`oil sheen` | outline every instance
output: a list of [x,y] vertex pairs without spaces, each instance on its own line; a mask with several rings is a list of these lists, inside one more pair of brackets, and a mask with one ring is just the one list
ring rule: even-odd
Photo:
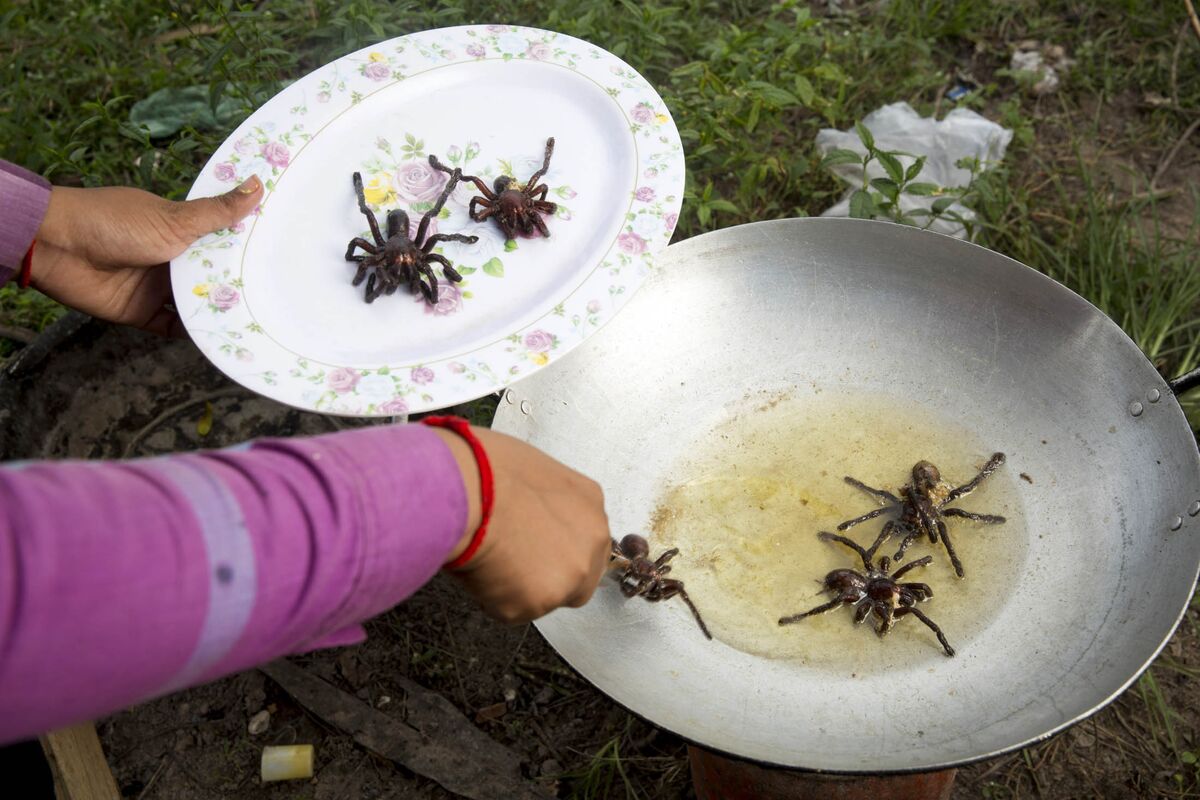
[[[902,618],[884,639],[874,635],[871,620],[855,627],[850,609],[844,607],[785,626],[778,625],[778,618],[808,610],[830,599],[820,583],[829,570],[847,567],[862,571],[861,559],[844,545],[820,541],[816,534],[879,506],[875,499],[843,482],[846,475],[895,493],[908,481],[913,463],[926,459],[939,467],[944,481],[956,486],[972,478],[993,452],[1004,452],[1004,441],[986,441],[918,407],[882,396],[820,392],[801,397],[791,394],[750,400],[707,436],[694,443],[672,474],[677,478],[664,492],[652,518],[652,552],[678,546],[671,577],[681,578],[715,637],[733,647],[763,657],[793,660],[842,672],[894,669],[945,658],[933,633],[912,616]],[[934,597],[919,607],[938,624],[961,655],[1002,607],[1003,590],[1021,570],[1028,549],[1019,478],[1005,463],[975,491],[952,505],[969,510],[1006,516],[1005,524],[986,525],[959,518],[947,518],[951,538],[965,566],[965,579],[956,578],[942,544],[931,545],[925,537],[910,547],[902,564],[930,553],[935,562],[908,572],[901,580],[929,583]],[[849,529],[843,534],[869,548],[890,514]],[[879,548],[882,555],[893,555],[900,539],[893,539]]]

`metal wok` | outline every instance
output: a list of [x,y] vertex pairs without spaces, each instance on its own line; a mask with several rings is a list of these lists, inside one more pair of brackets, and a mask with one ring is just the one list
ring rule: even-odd
[[904,226],[855,220],[804,219],[757,223],[710,233],[669,247],[653,277],[612,324],[559,364],[509,389],[495,422],[496,429],[521,437],[596,479],[604,486],[614,535],[647,530],[654,503],[681,451],[702,432],[697,426],[753,388],[808,382],[825,386],[885,390],[968,423],[981,439],[1022,454],[1022,468],[1046,478],[1024,492],[1029,554],[1015,586],[996,587],[997,617],[955,656],[884,674],[831,674],[783,659],[762,658],[702,637],[683,605],[626,601],[609,581],[585,608],[552,613],[537,624],[548,640],[576,669],[615,700],[662,727],[710,749],[769,764],[838,772],[897,772],[938,769],[993,756],[1049,736],[1101,708],[1129,685],[1164,646],[1191,598],[1200,562],[1200,461],[1192,434],[1172,389],[1115,323],[1078,296],[1032,269],[978,246]]

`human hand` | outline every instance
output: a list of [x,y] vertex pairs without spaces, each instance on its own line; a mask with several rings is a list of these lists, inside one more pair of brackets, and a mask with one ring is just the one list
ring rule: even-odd
[[233,225],[250,213],[261,199],[263,187],[258,178],[254,177],[224,195],[183,202],[170,201],[139,189],[123,187],[85,189],[53,187],[46,215],[37,234],[31,269],[31,285],[63,304],[103,319],[166,335],[184,336],[184,329],[173,307],[168,262],[203,235]]
[[[559,463],[537,449],[514,438],[485,429],[472,429],[487,453],[494,476],[494,501],[490,524],[479,550],[455,575],[489,615],[511,624],[531,621],[561,606],[580,607],[590,599],[607,567],[612,543],[601,489],[595,482]],[[448,559],[453,560],[467,547],[480,521],[479,497],[480,483],[477,465],[468,445],[454,433],[440,429],[436,431],[450,447],[463,474],[471,504],[466,532]]]

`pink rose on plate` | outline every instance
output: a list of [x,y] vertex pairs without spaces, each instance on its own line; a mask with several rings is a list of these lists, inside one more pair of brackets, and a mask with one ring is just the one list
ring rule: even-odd
[[399,197],[410,203],[434,202],[444,187],[447,178],[444,173],[433,169],[425,161],[417,161],[404,164],[396,171],[397,193]]
[[290,152],[286,145],[281,142],[269,142],[262,147],[261,153],[267,163],[274,167],[280,168],[284,168],[288,166],[290,159]]
[[526,334],[523,340],[524,346],[529,350],[535,352],[544,352],[550,349],[554,346],[554,339],[553,335],[541,329],[537,329]]
[[361,376],[358,371],[344,367],[332,370],[326,377],[326,383],[333,391],[339,394],[345,394],[354,390],[361,378]]
[[567,187],[563,187],[559,190],[559,194],[566,199],[573,199],[577,196],[577,192],[568,186]]
[[601,309],[601,304],[598,300],[594,299],[589,301],[586,307],[587,312],[590,314],[594,314],[598,313]]
[[447,316],[458,312],[462,308],[463,302],[462,291],[457,284],[439,280],[438,293],[438,302],[431,307],[420,294],[413,297],[415,301],[423,305],[425,313],[440,316]]
[[317,94],[316,98],[319,103],[327,103],[331,98],[330,92],[326,91],[322,91]]
[[630,111],[631,116],[635,122],[643,124],[651,122],[654,118],[654,113],[653,109],[649,104],[642,102],[632,108]]
[[245,228],[243,221],[239,221],[232,225],[229,229],[231,233],[237,234],[243,232]]
[[638,188],[635,194],[636,199],[641,202],[650,202],[654,200],[656,195],[654,190],[652,187],[645,186]]
[[552,57],[553,54],[551,49],[545,42],[530,42],[525,54],[532,59],[539,60],[546,60]]
[[467,369],[465,365],[459,362],[452,362],[448,364],[448,368],[452,374],[463,374]]
[[435,378],[435,374],[433,370],[427,367],[415,367],[410,374],[410,380],[414,383],[420,385],[426,385],[432,382]]
[[663,219],[665,227],[669,230],[674,229],[678,221],[678,213],[672,212],[665,215]]
[[494,24],[486,25],[486,30],[493,33],[502,33],[507,31],[507,27],[503,25]]
[[376,82],[383,81],[389,78],[391,74],[390,68],[386,63],[374,62],[366,64],[363,70],[364,76]]
[[657,176],[658,172],[657,168],[653,167],[649,167],[643,172],[644,178],[651,179]]
[[399,397],[395,397],[378,406],[378,410],[383,413],[394,416],[401,416],[409,413],[409,408],[405,400]]
[[239,300],[239,294],[237,290],[226,284],[218,284],[210,289],[208,293],[208,299],[210,304],[222,312],[226,311],[236,306]]
[[252,352],[250,350],[243,348],[238,348],[235,352],[235,356],[239,361],[248,362],[253,361],[254,357]]
[[472,44],[466,47],[467,54],[475,58],[484,58],[486,55],[486,51],[483,46],[476,44]]
[[249,136],[245,136],[235,144],[235,148],[238,153],[247,154],[253,152],[257,143],[253,137]]
[[214,176],[219,180],[223,182],[232,182],[237,180],[236,166],[229,162],[224,162],[214,166]]
[[627,232],[619,235],[617,240],[618,246],[622,252],[631,255],[637,255],[645,252],[647,248],[647,242],[636,234],[631,232]]

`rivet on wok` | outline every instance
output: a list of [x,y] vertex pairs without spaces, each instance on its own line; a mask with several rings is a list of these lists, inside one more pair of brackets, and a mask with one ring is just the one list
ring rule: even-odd
[[1144,407],[1140,402],[1135,401],[1130,404],[1129,408],[1129,412],[1132,416],[1137,417],[1143,413]]
[[1183,524],[1183,520],[1181,516],[1175,516],[1171,521],[1170,526],[1170,530],[1175,531],[1179,530]]
[[528,400],[522,400],[519,407],[521,412],[526,415],[530,415],[532,407]]
[[1194,501],[1189,507],[1187,511],[1188,515],[1194,517],[1200,514],[1200,501]]
[[1157,389],[1151,389],[1148,394],[1148,399],[1150,403],[1156,403],[1160,400],[1161,396],[1161,392]]
[[513,404],[514,402],[513,394],[511,390],[504,392],[505,401],[509,404]]

